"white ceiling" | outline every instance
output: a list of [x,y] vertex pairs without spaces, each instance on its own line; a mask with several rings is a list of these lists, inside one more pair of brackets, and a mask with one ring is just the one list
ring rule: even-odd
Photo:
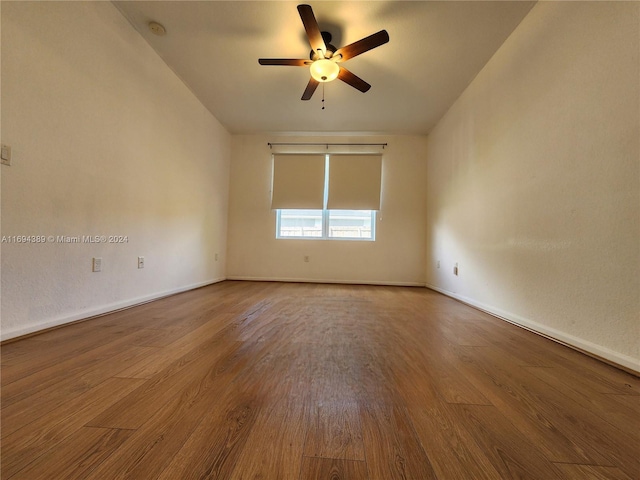
[[[347,1],[343,2],[317,1],[311,3],[320,28],[333,34],[332,44],[339,48],[383,29],[388,30],[390,42],[345,62],[346,67],[372,85],[368,92],[362,93],[338,80],[325,85],[325,111],[321,110],[322,86],[318,88],[310,101],[299,100],[309,79],[308,67],[260,66],[257,58],[308,58],[310,48],[296,7],[299,2],[279,1],[121,1],[115,3],[132,24],[211,112],[232,133],[318,133],[322,132],[427,134],[528,12],[535,2],[525,1]],[[151,34],[147,26],[152,19],[166,27],[167,35],[160,37]]]

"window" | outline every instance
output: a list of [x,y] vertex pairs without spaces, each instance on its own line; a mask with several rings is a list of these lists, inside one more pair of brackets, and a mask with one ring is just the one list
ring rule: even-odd
[[347,155],[296,155],[274,155],[274,172],[272,202],[272,208],[276,209],[276,238],[314,239],[341,239],[375,241],[375,210],[362,208],[379,208],[380,199],[381,156]]
[[326,210],[278,209],[276,219],[276,238],[299,238],[367,240],[371,241],[375,240],[375,210]]
[[374,240],[374,227],[375,211],[369,210],[327,210],[328,214],[328,236],[331,238],[340,238],[361,239]]
[[321,238],[324,236],[323,231],[323,210],[282,209],[277,210],[277,238]]

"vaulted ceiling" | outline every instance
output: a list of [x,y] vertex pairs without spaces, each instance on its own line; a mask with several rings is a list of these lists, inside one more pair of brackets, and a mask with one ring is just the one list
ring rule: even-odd
[[[388,31],[391,42],[349,60],[344,66],[373,86],[368,92],[362,93],[338,80],[326,84],[324,93],[326,109],[321,109],[322,87],[318,88],[310,101],[299,100],[309,79],[308,67],[260,66],[257,58],[308,58],[310,47],[294,1],[127,1],[114,3],[159,55],[221,123],[232,133],[315,133],[326,132],[424,134],[428,133],[529,11],[535,1],[319,1],[311,3],[320,28],[333,34],[332,44],[341,47],[383,29]],[[166,29],[166,36],[156,36],[147,28],[150,21],[160,22]]]

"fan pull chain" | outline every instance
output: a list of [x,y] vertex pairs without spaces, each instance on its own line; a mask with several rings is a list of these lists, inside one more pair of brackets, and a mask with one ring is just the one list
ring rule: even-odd
[[325,103],[325,90],[324,85],[325,87],[325,82],[323,82],[322,85],[322,110],[326,109],[325,108],[324,101]]

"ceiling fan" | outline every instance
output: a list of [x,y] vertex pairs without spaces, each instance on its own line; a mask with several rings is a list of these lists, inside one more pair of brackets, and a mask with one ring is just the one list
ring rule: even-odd
[[305,66],[310,67],[311,78],[301,98],[303,100],[309,100],[320,83],[332,81],[337,78],[341,80],[362,92],[368,91],[372,86],[339,64],[356,56],[373,49],[388,42],[390,37],[385,29],[339,49],[331,44],[331,34],[327,32],[321,32],[312,9],[310,5],[302,4],[297,7],[299,13],[312,49],[310,53],[310,59],[258,59],[260,65]]

